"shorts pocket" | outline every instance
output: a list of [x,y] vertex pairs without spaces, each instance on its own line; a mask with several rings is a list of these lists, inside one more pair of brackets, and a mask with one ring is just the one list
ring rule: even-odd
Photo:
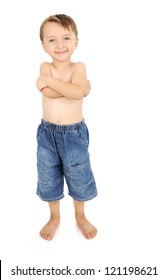
[[84,124],[82,128],[74,131],[74,135],[76,142],[81,144],[88,145],[89,143],[89,139],[88,130],[85,124]]
[[91,172],[90,163],[91,162],[87,161],[85,163],[73,166],[70,167],[70,184],[72,188],[82,188],[90,184],[92,177]]

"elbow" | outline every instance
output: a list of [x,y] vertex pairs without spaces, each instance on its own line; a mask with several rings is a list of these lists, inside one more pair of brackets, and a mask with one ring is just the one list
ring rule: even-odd
[[48,97],[48,93],[46,89],[45,88],[41,90],[41,91],[44,96]]
[[85,95],[85,92],[81,87],[80,90],[78,90],[76,97],[77,100],[82,100]]
[[52,97],[50,93],[47,88],[45,88],[41,91],[43,95],[44,96],[49,98]]

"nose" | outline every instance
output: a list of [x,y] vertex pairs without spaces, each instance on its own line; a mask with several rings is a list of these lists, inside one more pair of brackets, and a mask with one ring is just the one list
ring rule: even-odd
[[56,47],[60,49],[64,46],[63,45],[62,41],[58,41]]

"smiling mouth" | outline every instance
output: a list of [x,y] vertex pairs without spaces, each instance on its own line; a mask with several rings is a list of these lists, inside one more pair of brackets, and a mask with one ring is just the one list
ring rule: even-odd
[[59,54],[61,54],[59,55],[67,53],[67,51],[59,51],[54,53]]

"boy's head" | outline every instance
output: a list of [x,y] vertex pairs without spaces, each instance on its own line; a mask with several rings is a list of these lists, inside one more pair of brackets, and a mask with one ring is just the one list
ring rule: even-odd
[[45,25],[49,22],[54,22],[62,26],[63,28],[74,32],[76,36],[77,39],[78,37],[78,32],[76,24],[72,18],[71,17],[64,14],[58,14],[50,16],[49,17],[45,19],[41,25],[40,30],[40,38],[43,43],[43,32]]

